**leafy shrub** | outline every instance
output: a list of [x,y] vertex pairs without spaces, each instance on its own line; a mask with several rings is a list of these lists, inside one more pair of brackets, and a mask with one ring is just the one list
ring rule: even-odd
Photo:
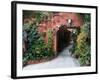
[[83,18],[84,22],[83,26],[81,26],[80,33],[76,35],[75,34],[76,38],[74,40],[73,46],[71,50],[71,51],[75,57],[77,57],[79,60],[81,65],[91,65],[91,53],[90,55],[91,47],[91,39],[90,35],[91,37],[90,32],[90,14],[83,14]]
[[76,44],[74,48],[73,47],[73,51],[74,55],[78,57],[81,65],[90,65],[91,56],[90,53],[90,49],[91,51],[90,46],[90,28],[89,30],[90,24],[89,23],[85,23],[81,28],[81,30],[78,36],[77,35],[76,43],[74,44]]
[[52,31],[50,30],[48,30],[47,34],[48,38],[48,42],[46,43],[45,44],[44,39],[42,35],[38,33],[37,26],[34,24],[29,25],[31,26],[28,25],[27,29],[25,24],[25,29],[24,29],[27,33],[27,42],[28,46],[27,44],[28,47],[26,52],[24,53],[23,58],[23,62],[27,62],[29,60],[40,60],[44,58],[48,58],[54,56],[54,52],[52,48],[52,36],[53,38]]
[[72,42],[73,40],[72,48],[69,50],[73,53],[72,54],[75,52],[77,44],[76,41],[77,37],[80,32],[80,29],[74,29],[74,30],[71,34]]
[[79,54],[79,58],[81,65],[90,65],[91,56],[90,55],[90,49],[91,51],[90,46],[90,28],[89,30],[90,24],[89,23],[85,23],[82,27],[81,29],[81,33],[78,35],[77,42],[77,53]]
[[[28,17],[30,22],[31,21],[31,22],[24,23],[23,28],[23,43],[27,43],[26,48],[26,50],[24,50],[23,55],[23,63],[27,62],[29,60],[40,60],[44,58],[48,58],[54,56],[54,52],[52,48],[52,35],[53,37],[52,32],[52,30],[49,30],[47,31],[48,41],[49,42],[45,43],[42,33],[39,33],[38,30],[39,23],[48,17],[49,13],[48,15],[48,12],[35,11],[36,12],[32,11],[23,11],[23,16],[24,20],[25,18],[27,19]],[[32,22],[31,19],[31,17],[34,17],[34,19]],[[25,47],[25,45],[22,46]]]

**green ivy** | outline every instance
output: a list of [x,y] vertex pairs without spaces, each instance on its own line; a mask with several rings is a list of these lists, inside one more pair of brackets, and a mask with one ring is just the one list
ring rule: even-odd
[[91,51],[90,53],[91,49],[91,43],[90,30],[90,15],[84,15],[84,18],[85,22],[83,26],[82,25],[79,33],[80,34],[75,35],[76,38],[74,39],[74,43],[72,48],[71,51],[72,52],[74,56],[78,58],[80,62],[80,64],[84,66],[85,65],[91,65]]
[[23,61],[24,63],[28,61],[29,60],[40,60],[44,58],[48,58],[54,56],[54,52],[52,48],[52,43],[53,43],[52,39],[53,35],[52,36],[52,31],[50,30],[47,31],[48,41],[46,44],[43,37],[40,33],[39,35],[37,28],[39,28],[35,25],[33,24],[29,26],[28,24],[28,28],[24,27],[27,29],[25,29],[27,33],[27,38],[28,42],[27,40],[28,46],[27,44],[28,48],[26,52],[27,53],[24,53],[23,57]]

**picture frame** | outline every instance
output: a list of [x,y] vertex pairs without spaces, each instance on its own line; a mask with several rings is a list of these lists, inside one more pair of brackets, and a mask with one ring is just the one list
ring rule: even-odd
[[[63,4],[51,3],[33,2],[16,1],[12,1],[11,4],[11,78],[15,79],[26,78],[31,78],[46,77],[63,76],[78,75],[93,74],[97,74],[98,70],[97,58],[98,54],[97,51],[98,47],[97,46],[98,42],[97,40],[98,28],[97,23],[98,25],[98,10],[97,6],[81,5]],[[32,12],[33,10],[33,14],[36,11],[49,12],[53,13],[53,15],[57,13],[66,13],[71,12],[71,14],[76,13],[74,14],[78,13],[83,15],[84,14],[90,14],[90,28],[91,26],[90,37],[91,46],[90,53],[90,66],[85,66],[69,68],[62,67],[58,68],[56,67],[49,69],[49,68],[39,69],[35,70],[34,68],[32,72],[32,69],[26,70],[23,67],[23,42],[23,26],[24,20],[27,16],[28,12]],[[69,30],[72,20],[74,23],[73,19],[70,19],[70,18],[66,20],[69,22],[68,27]],[[71,27],[71,29],[74,29],[76,27]],[[34,63],[36,62],[30,62],[30,64]],[[57,29],[59,29],[59,25],[58,28],[54,28]],[[57,50],[58,52],[61,48]],[[60,42],[58,43],[55,44],[60,44]],[[25,13],[25,17],[24,19],[24,15]],[[54,63],[57,64],[59,63]],[[71,16],[73,16],[72,14]],[[58,17],[57,19],[59,19]],[[80,21],[79,19],[78,21]],[[59,21],[58,23],[60,23]],[[43,62],[45,62],[44,60]],[[27,23],[27,20],[26,21]]]

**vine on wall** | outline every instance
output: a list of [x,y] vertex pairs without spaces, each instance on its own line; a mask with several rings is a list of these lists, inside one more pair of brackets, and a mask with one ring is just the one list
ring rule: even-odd
[[88,14],[84,15],[84,22],[83,27],[82,25],[79,33],[79,34],[76,35],[74,34],[76,38],[74,41],[74,42],[73,46],[71,50],[73,55],[79,59],[80,63],[80,64],[84,66],[85,65],[91,65],[91,43],[90,30],[90,15],[86,15]]

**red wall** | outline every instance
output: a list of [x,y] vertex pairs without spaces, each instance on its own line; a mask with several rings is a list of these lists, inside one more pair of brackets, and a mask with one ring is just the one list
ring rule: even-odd
[[41,22],[39,30],[41,32],[45,32],[45,30],[47,30],[49,28],[56,28],[57,26],[66,25],[67,23],[66,19],[67,20],[68,19],[72,19],[74,27],[75,26],[81,26],[83,22],[82,19],[82,18],[79,14],[75,13],[67,13],[61,12],[56,15],[52,16],[51,21],[45,21]]
[[[56,45],[57,41],[57,38],[56,35],[57,37],[56,33],[60,26],[63,25],[67,25],[67,19],[71,19],[72,21],[73,26],[80,27],[83,23],[82,15],[81,17],[79,14],[75,13],[69,13],[61,12],[57,14],[52,16],[51,19],[52,20],[46,21],[42,21],[39,26],[41,26],[39,28],[39,32],[45,32],[46,33],[47,29],[52,28],[50,29],[55,29],[55,33],[53,39],[53,47],[55,51],[57,51],[56,47],[57,49],[57,43]],[[46,34],[45,41],[47,42],[47,37],[48,37]],[[69,30],[71,30],[70,28]],[[59,26],[59,27],[58,28],[58,26]]]

